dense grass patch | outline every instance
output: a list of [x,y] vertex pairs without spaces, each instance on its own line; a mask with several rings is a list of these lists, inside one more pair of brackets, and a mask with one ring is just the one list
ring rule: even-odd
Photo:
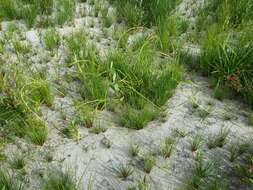
[[[55,24],[62,25],[66,22],[70,22],[74,15],[74,11],[75,1],[67,0],[55,0],[57,1],[49,0],[0,0],[0,20],[13,20],[15,19],[20,20],[24,20],[28,27],[33,27],[35,24],[41,26],[45,25],[50,25]],[[54,18],[52,15],[53,11],[57,7],[56,15]]]
[[41,190],[78,190],[77,181],[74,176],[70,171],[64,171],[61,169],[57,169],[53,170],[49,170],[46,176],[42,179],[41,186]]
[[156,49],[156,38],[144,37],[127,47],[126,51],[118,50],[113,50],[108,53],[107,57],[103,61],[99,59],[94,49],[88,48],[90,47],[83,39],[82,43],[76,43],[84,38],[85,33],[76,33],[69,39],[68,44],[70,52],[70,56],[69,60],[78,68],[77,77],[81,81],[80,92],[84,101],[95,109],[102,109],[108,106],[109,104],[110,108],[113,102],[117,102],[113,109],[117,112],[120,118],[120,123],[125,126],[130,128],[141,129],[150,121],[158,117],[161,112],[161,108],[171,96],[178,83],[182,78],[182,69],[176,61],[171,61],[164,59],[159,59]]
[[197,26],[197,27],[199,31],[209,29],[207,28],[211,25],[216,24],[219,26],[220,30],[228,30],[232,28],[236,28],[246,24],[253,20],[253,4],[251,0],[229,0],[231,1],[223,0],[212,0],[210,1],[205,1],[205,7],[199,11],[198,15]]
[[202,71],[211,76],[215,78],[217,84],[216,88],[219,88],[223,86],[228,86],[236,92],[245,96],[247,102],[251,104],[253,100],[252,99],[252,89],[253,85],[252,82],[253,74],[252,76],[253,64],[253,41],[249,34],[247,30],[244,30],[239,33],[241,34],[227,35],[217,34],[209,30],[207,38],[203,41],[202,50],[201,62],[200,66]]
[[234,0],[230,1],[220,0],[214,0],[206,3],[205,7],[199,12],[197,23],[197,31],[201,31],[205,36],[200,41],[202,51],[199,68],[203,73],[214,79],[215,93],[219,99],[223,99],[227,92],[220,89],[230,89],[234,94],[243,96],[243,97],[247,103],[252,105],[253,100],[252,93],[252,72],[253,44],[252,37],[253,5],[252,1],[247,0],[241,1]]
[[32,73],[30,73],[21,65],[16,65],[0,67],[0,73],[1,77],[0,90],[1,97],[0,98],[0,117],[1,115],[0,124],[4,137],[10,139],[15,136],[28,138],[34,143],[39,145],[43,145],[47,137],[47,129],[45,125],[40,118],[40,106],[43,105],[52,106],[53,97],[51,87],[48,81],[38,77]]
[[119,0],[112,0],[116,6],[118,11],[118,17],[121,19],[125,20],[130,26],[134,26],[142,24],[148,25],[152,25],[157,23],[165,19],[176,6],[179,2],[179,0],[145,0],[141,1],[135,0],[127,0],[123,1]]
[[18,182],[16,178],[9,173],[9,171],[1,169],[0,170],[0,189],[3,190],[22,190],[24,189],[22,184],[19,182]]

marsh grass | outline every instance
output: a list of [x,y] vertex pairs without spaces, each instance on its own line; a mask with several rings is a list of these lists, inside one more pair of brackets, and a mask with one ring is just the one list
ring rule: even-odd
[[9,162],[12,168],[15,169],[19,170],[24,168],[26,164],[26,156],[22,153],[15,153],[17,154],[13,154],[11,160],[10,158],[10,162]]
[[96,115],[96,110],[91,106],[93,105],[86,104],[82,104],[82,101],[81,103],[77,103],[76,107],[78,116],[78,120],[87,128],[89,128],[93,127],[94,122]]
[[43,0],[33,1],[35,0],[27,1],[7,0],[1,0],[0,7],[1,9],[0,18],[7,20],[11,20],[16,19],[24,20],[27,25],[29,28],[34,26],[36,22],[38,16],[47,15],[51,14],[52,13],[53,5],[53,0]]
[[23,184],[18,181],[15,177],[11,175],[9,171],[2,169],[0,171],[0,189],[3,190],[22,190],[24,189]]
[[114,3],[118,10],[118,16],[122,19],[126,18],[126,21],[129,22],[130,26],[136,26],[140,24],[149,25],[155,24],[159,21],[157,20],[162,20],[167,17],[170,13],[176,6],[179,2],[178,0],[166,1],[168,0],[147,0],[139,1],[125,0],[127,1],[114,0]]
[[[179,81],[182,80],[182,67],[176,62],[170,62],[169,60],[165,60],[161,63],[155,61],[156,51],[154,43],[152,43],[154,39],[147,38],[145,37],[133,46],[125,51],[118,50],[110,51],[104,61],[100,60],[95,52],[96,52],[96,48],[88,45],[85,40],[85,34],[81,32],[73,34],[67,41],[70,52],[70,60],[72,60],[72,65],[77,67],[78,71],[77,76],[81,83],[80,93],[86,105],[90,106],[94,109],[105,109],[107,105],[116,100],[119,103],[117,107],[113,109],[119,117],[120,124],[126,127],[136,129],[141,129],[147,125],[147,123],[157,118],[161,111],[160,107],[164,105],[171,96]],[[124,110],[123,112],[118,110]]]
[[195,160],[195,164],[194,171],[195,175],[196,175],[201,178],[204,178],[212,176],[213,172],[212,174],[214,168],[212,167],[214,166],[212,162],[208,161],[205,161],[202,154],[199,152],[198,152]]
[[34,144],[42,146],[45,142],[48,136],[48,130],[47,126],[44,121],[40,118],[35,117],[37,116],[32,116],[32,115],[28,117],[25,122],[27,126],[26,127],[26,132],[28,137]]
[[144,170],[146,173],[150,173],[152,169],[155,165],[156,164],[156,160],[154,156],[154,154],[153,156],[150,152],[150,154],[145,155],[143,159],[144,163]]
[[242,179],[245,182],[250,185],[252,185],[253,175],[251,171],[251,169],[253,165],[253,158],[251,157],[247,157],[246,162],[243,164],[238,164],[235,168],[237,175],[239,175]]
[[174,130],[173,128],[173,133],[175,136],[176,137],[182,138],[186,137],[188,133],[185,129],[175,128]]
[[138,129],[143,129],[148,123],[149,121],[154,120],[157,116],[157,114],[159,113],[152,109],[145,108],[141,110],[139,110],[132,108],[129,105],[124,111],[119,114],[120,124],[128,128],[135,129],[140,130]]
[[28,54],[29,53],[31,49],[31,45],[23,42],[21,42],[18,40],[14,38],[13,40],[12,38],[12,45],[14,50],[17,55],[21,54],[22,55]]
[[198,116],[202,119],[204,120],[205,119],[210,115],[211,111],[211,107],[210,106],[208,107],[200,107],[197,111]]
[[61,40],[59,35],[55,29],[48,29],[45,33],[43,37],[44,38],[44,42],[46,46],[47,49],[51,51],[56,48],[60,45],[60,42]]
[[99,124],[98,124],[94,126],[88,131],[95,134],[98,134],[106,132],[107,129]]
[[73,20],[75,13],[75,1],[69,0],[58,0],[57,4],[58,8],[57,15],[56,13],[55,21],[58,25],[62,25],[67,22],[71,22]]
[[238,139],[237,141],[233,141],[230,145],[228,149],[228,150],[230,154],[229,160],[232,162],[233,162],[239,157],[243,154],[248,152],[251,148],[251,146],[250,142],[244,142],[246,141],[240,142]]
[[203,188],[205,189],[209,186],[209,182],[211,182],[210,185],[213,181],[213,180],[215,177],[214,173],[215,173],[214,167],[214,163],[211,161],[205,159],[203,155],[203,152],[197,150],[192,172],[192,173],[188,179],[188,180],[186,183],[186,188],[191,190]]
[[[232,91],[233,94],[242,96],[247,104],[252,104],[252,75],[250,71],[252,70],[253,43],[251,38],[252,32],[252,28],[251,23],[253,19],[252,11],[253,7],[249,0],[245,0],[239,2],[235,0],[229,1],[222,0],[218,1],[212,0],[206,4],[205,8],[199,12],[198,30],[203,31],[207,34],[207,37],[203,38],[200,43],[202,49],[200,65],[199,66],[203,73],[216,79],[216,92],[218,99],[223,99],[225,94],[231,94]],[[207,20],[208,14],[210,16]],[[228,93],[226,91],[228,87]]]
[[219,132],[217,133],[219,134],[214,134],[209,136],[208,139],[207,145],[209,149],[215,148],[218,147],[222,148],[226,143],[227,137],[228,136],[230,131],[229,130],[225,128],[221,128]]
[[250,126],[253,126],[253,114],[251,113],[249,113],[248,118],[248,122]]
[[200,149],[201,146],[203,142],[203,137],[199,135],[196,135],[196,137],[195,135],[191,141],[190,146],[191,144],[191,151],[194,152],[195,152],[199,149]]
[[42,79],[34,79],[34,80],[27,83],[22,87],[21,94],[23,100],[28,107],[28,108],[32,110],[36,110],[38,109],[40,105],[44,104],[50,107],[53,103],[54,98],[53,97],[52,90],[49,82]]
[[134,157],[138,156],[138,155],[140,151],[140,146],[137,144],[132,144],[129,149],[129,151],[130,155]]
[[121,164],[113,169],[115,170],[117,177],[118,177],[124,180],[125,179],[126,179],[133,174],[134,170],[133,170],[132,166],[131,166],[128,164]]
[[205,30],[211,25],[217,24],[220,28],[224,30],[228,30],[231,28],[236,28],[246,23],[251,20],[252,20],[253,16],[252,12],[253,10],[253,6],[251,1],[249,0],[245,0],[238,2],[240,1],[234,0],[229,1],[223,0],[213,0],[206,2],[204,8],[202,9],[198,12],[197,27],[198,30]]
[[62,171],[64,170],[57,168],[59,169],[53,169],[49,170],[45,177],[42,178],[41,185],[41,189],[44,190],[53,190],[51,189],[58,190],[79,190],[78,184],[76,179],[72,172],[70,171]]
[[160,152],[162,156],[166,159],[170,157],[175,147],[175,139],[173,139],[169,137],[170,138],[166,138],[164,141],[164,142],[161,143],[160,148]]
[[63,129],[63,134],[65,134],[68,138],[76,140],[79,140],[80,138],[79,126],[77,122],[74,120],[72,120],[68,125],[67,127]]

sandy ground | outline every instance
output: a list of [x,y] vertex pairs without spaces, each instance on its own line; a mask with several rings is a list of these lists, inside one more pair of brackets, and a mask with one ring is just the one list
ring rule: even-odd
[[[225,100],[221,102],[213,98],[213,92],[209,89],[207,79],[199,76],[194,73],[188,73],[185,80],[179,84],[173,96],[168,102],[166,108],[167,118],[163,121],[153,121],[145,128],[139,131],[122,128],[114,122],[115,118],[114,114],[108,111],[101,112],[100,124],[107,128],[106,132],[97,135],[90,133],[87,129],[80,125],[80,133],[81,137],[78,142],[65,138],[60,131],[64,128],[74,115],[75,111],[73,104],[74,100],[80,98],[77,92],[78,84],[67,84],[67,93],[65,97],[56,96],[52,108],[42,107],[43,116],[49,127],[49,137],[44,147],[39,147],[29,144],[23,140],[19,139],[13,144],[7,145],[5,153],[10,154],[21,150],[29,155],[25,169],[26,173],[25,178],[30,185],[26,188],[33,190],[38,188],[38,177],[50,168],[57,167],[74,170],[77,178],[80,183],[81,189],[87,189],[89,182],[93,184],[93,190],[124,190],[133,185],[145,177],[154,190],[174,190],[181,186],[191,171],[194,161],[194,154],[190,149],[190,143],[196,134],[201,134],[204,140],[202,147],[206,159],[215,161],[220,170],[231,178],[231,190],[246,189],[234,176],[234,166],[228,161],[229,155],[228,148],[230,143],[236,139],[240,141],[247,141],[252,137],[253,129],[249,126],[247,116],[248,111],[246,107],[234,100]],[[28,59],[33,65],[34,69],[45,69],[48,80],[58,82],[67,73],[74,72],[72,68],[68,68],[63,64],[66,59],[67,53],[65,46],[61,46],[55,56],[48,58],[50,54],[46,49],[40,37],[41,30],[34,29],[22,32],[25,39],[31,43],[34,51],[41,52],[32,56]],[[112,40],[112,28],[108,29],[108,38],[101,37],[101,23],[97,17],[94,28],[87,28],[89,17],[81,18],[77,17],[72,25],[57,29],[61,36],[66,36],[77,30],[83,29],[91,35],[96,34],[102,39],[96,43],[102,56],[106,53],[106,49],[115,47],[117,43]],[[161,142],[167,137],[176,137],[176,130],[185,131],[186,137],[177,137],[176,147],[170,158],[164,159],[159,152]],[[208,149],[206,143],[208,136],[218,133],[222,127],[230,130],[227,143],[223,148]],[[124,180],[118,178],[114,168],[123,163],[132,165],[134,169],[134,174]],[[146,174],[143,169],[143,156],[151,152],[156,155],[156,164],[150,174]],[[134,143],[139,144],[141,149],[139,157],[133,158],[129,152],[130,146]],[[193,13],[187,11],[188,4],[181,4],[178,9],[181,14],[191,18]],[[199,116],[203,109],[208,110],[209,114],[204,118]],[[199,108],[193,109],[192,100],[199,102]],[[48,154],[53,156],[53,162],[45,161]],[[89,9],[88,4],[79,4],[80,9],[84,8]],[[111,148],[106,147],[107,142],[111,142]],[[245,160],[243,155],[238,160],[238,162]],[[229,114],[230,120],[224,118]],[[10,55],[14,61],[15,56]],[[67,116],[64,120],[62,115]],[[3,22],[3,31],[5,27]]]

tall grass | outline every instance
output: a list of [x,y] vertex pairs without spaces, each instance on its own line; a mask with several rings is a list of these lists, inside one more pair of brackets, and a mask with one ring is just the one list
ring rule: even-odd
[[[110,51],[104,61],[102,61],[94,54],[89,53],[87,46],[87,44],[80,46],[80,44],[74,45],[76,40],[71,39],[70,47],[72,58],[77,59],[74,63],[78,69],[78,79],[80,80],[81,84],[80,92],[86,104],[95,105],[95,108],[102,109],[112,102],[116,101],[118,106],[114,109],[120,118],[120,123],[125,126],[130,128],[141,129],[150,121],[156,118],[160,112],[160,107],[164,105],[170,97],[178,83],[182,78],[182,68],[175,62],[170,62],[169,60],[157,61],[156,46],[156,39],[154,38],[144,36],[144,37],[122,51],[118,49]],[[77,60],[78,56],[81,60]],[[86,51],[86,54],[82,54]]]
[[155,25],[162,20],[164,20],[176,6],[179,2],[179,0],[144,0],[140,1],[136,0],[127,0],[123,1],[119,0],[113,0],[118,10],[118,13],[121,18],[125,19],[126,22],[130,21],[130,26],[135,26],[141,23],[149,26],[151,25]]
[[3,190],[22,190],[24,189],[23,184],[22,184],[16,179],[14,179],[16,178],[9,173],[11,172],[1,169],[0,172],[0,189]]
[[[55,24],[62,25],[67,22],[71,21],[74,15],[75,7],[75,1],[69,0],[55,0],[57,1],[49,0],[0,0],[0,19],[3,20],[14,20],[12,19],[24,20],[28,27],[32,27],[36,24],[38,24],[37,21],[39,17],[44,25],[48,25],[53,23]],[[53,10],[56,10],[56,15],[53,15]],[[52,18],[48,17],[51,16]]]
[[58,0],[58,5],[57,3],[58,10],[56,15],[55,22],[59,25],[63,25],[64,23],[72,21],[73,17],[74,17],[75,9],[75,1],[71,0]]
[[[140,1],[136,0],[125,0],[127,1],[114,0],[114,3],[117,8],[118,18],[126,22],[129,27],[144,26],[149,27],[156,26],[156,33],[159,40],[158,46],[163,52],[169,51],[173,52],[177,49],[179,45],[180,39],[175,39],[183,28],[183,24],[186,24],[186,22],[182,22],[178,17],[172,16],[172,13],[176,6],[179,4],[180,0],[144,0]],[[181,31],[184,32],[186,31]]]
[[228,30],[231,28],[236,28],[240,26],[241,25],[245,24],[251,20],[252,22],[253,14],[253,4],[251,0],[229,0],[231,1],[223,0],[213,0],[209,1],[205,1],[205,7],[201,10],[199,11],[198,16],[197,23],[197,27],[199,31],[207,29],[209,25],[215,24],[219,25],[220,29],[223,30]]
[[38,114],[40,111],[40,106],[43,104],[51,105],[53,100],[51,92],[49,83],[44,81],[43,79],[38,79],[21,66],[21,62],[19,65],[16,65],[0,67],[1,83],[0,94],[1,92],[0,103],[0,124],[3,129],[4,134],[8,137],[16,136],[21,137],[28,137],[33,143],[41,145],[43,144],[47,136],[47,129],[42,121],[40,121]]
[[252,82],[253,77],[252,72],[253,45],[252,36],[253,32],[251,24],[253,20],[253,5],[252,1],[246,0],[241,1],[233,0],[229,1],[221,0],[214,0],[209,2],[208,2],[204,9],[200,11],[197,24],[197,28],[199,31],[204,30],[207,36],[204,37],[201,41],[202,54],[201,55],[200,68],[205,74],[214,78],[216,82],[216,89],[223,88],[224,86],[229,88],[236,94],[243,96],[247,103],[252,105],[253,101],[252,90],[253,85]]

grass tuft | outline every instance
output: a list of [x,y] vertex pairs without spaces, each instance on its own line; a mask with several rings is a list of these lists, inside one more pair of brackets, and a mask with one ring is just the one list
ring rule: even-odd
[[175,147],[174,148],[175,144],[175,139],[170,138],[166,138],[162,144],[161,143],[160,149],[161,155],[165,158],[169,158],[171,156],[172,152]]
[[122,179],[126,179],[133,174],[134,171],[132,167],[128,164],[120,164],[119,166],[115,168],[115,173],[116,171],[117,177],[118,177]]
[[72,120],[67,127],[63,129],[63,132],[68,138],[76,140],[79,140],[80,138],[79,126],[75,120]]
[[222,128],[219,132],[218,134],[212,135],[209,136],[208,139],[207,145],[209,149],[214,149],[212,148],[220,147],[220,148],[224,146],[226,142],[228,134],[229,134],[229,130],[224,128]]
[[48,129],[46,124],[39,118],[35,117],[31,115],[31,116],[28,117],[25,122],[26,122],[27,128],[26,126],[27,131],[27,135],[28,137],[34,144],[42,146],[46,141],[48,136]]
[[77,181],[73,175],[70,171],[64,171],[61,169],[55,169],[53,170],[49,170],[47,174],[42,180],[41,185],[41,189],[44,190],[78,190]]
[[0,172],[0,189],[3,190],[22,190],[24,189],[23,184],[18,181],[17,180],[14,176],[11,175],[8,171],[4,170],[1,169]]
[[144,159],[144,170],[146,173],[150,173],[152,169],[155,165],[156,164],[156,160],[154,156],[152,154],[148,154],[146,155],[145,155],[143,159]]

